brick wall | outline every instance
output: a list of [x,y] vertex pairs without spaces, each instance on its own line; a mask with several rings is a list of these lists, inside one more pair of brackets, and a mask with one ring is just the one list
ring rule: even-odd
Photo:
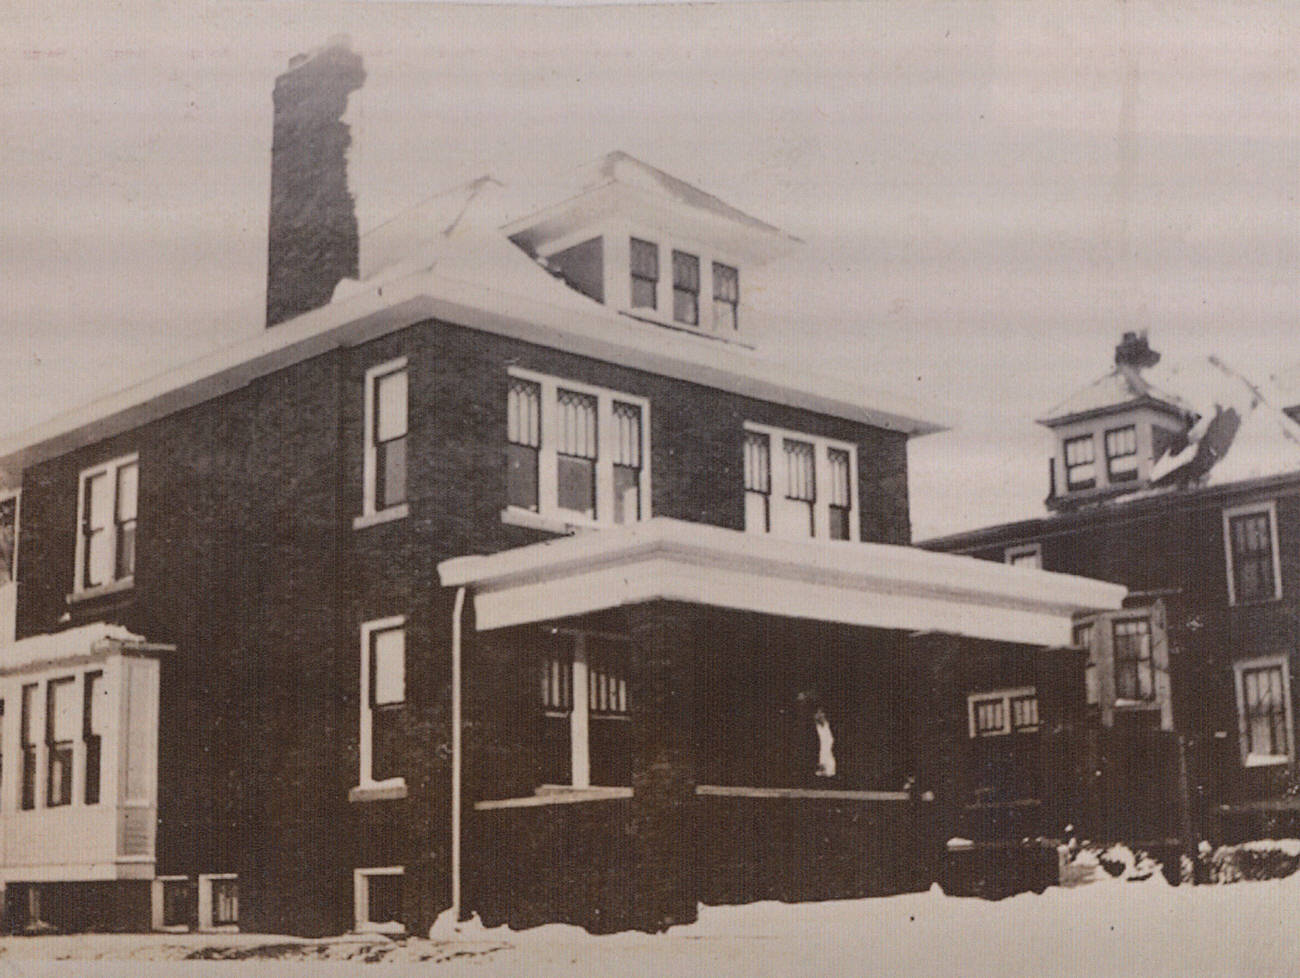
[[[329,934],[351,926],[353,867],[406,864],[408,921],[419,931],[448,903],[447,783],[449,778],[449,659],[451,594],[437,585],[436,564],[450,556],[499,550],[543,539],[548,534],[503,524],[506,367],[512,364],[650,399],[654,513],[742,529],[741,424],[749,420],[857,443],[863,537],[902,544],[908,540],[905,436],[448,325],[428,322],[288,368],[214,400],[33,467],[24,474],[19,635],[29,635],[99,618],[120,621],[154,641],[176,643],[178,653],[163,664],[159,868],[160,873],[240,872],[243,925],[250,929]],[[406,800],[348,804],[346,791],[357,782],[359,627],[363,621],[400,614],[407,617]],[[138,451],[140,478],[137,572],[131,592],[69,606],[75,548],[78,475],[87,465]],[[363,384],[366,369],[398,355],[409,357],[409,517],[355,531],[350,521],[361,512]]]

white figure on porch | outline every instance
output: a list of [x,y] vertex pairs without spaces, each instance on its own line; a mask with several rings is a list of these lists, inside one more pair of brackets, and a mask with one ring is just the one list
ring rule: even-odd
[[830,778],[836,776],[836,763],[833,749],[834,745],[834,737],[826,714],[823,708],[819,706],[815,709],[813,717],[819,746],[817,766],[815,772],[816,776]]

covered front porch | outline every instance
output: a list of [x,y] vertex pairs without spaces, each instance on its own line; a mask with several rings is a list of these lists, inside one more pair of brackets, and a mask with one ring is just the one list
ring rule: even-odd
[[883,545],[791,542],[656,518],[637,526],[442,564],[443,583],[472,591],[464,625],[464,826],[461,836],[461,911],[519,927],[559,920],[598,930],[657,929],[695,919],[697,904],[854,897],[923,889],[934,879],[942,770],[930,755],[935,704],[926,659],[934,636],[1021,651],[1069,644],[1070,616],[1079,609],[1117,606],[1124,591],[1110,585]]

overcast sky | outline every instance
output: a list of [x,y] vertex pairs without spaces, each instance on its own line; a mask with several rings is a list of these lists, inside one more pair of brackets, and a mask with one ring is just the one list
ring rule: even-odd
[[0,11],[0,435],[14,432],[68,407],[262,329],[272,83],[292,55],[347,32],[369,75],[352,105],[351,177],[363,230],[430,194],[488,172],[512,185],[551,177],[618,147],[804,239],[805,245],[772,276],[789,327],[768,341],[798,367],[850,373],[930,402],[954,424],[951,432],[914,441],[911,452],[914,535],[918,538],[1041,512],[1048,441],[1032,419],[1107,368],[1121,329],[1146,328],[1167,359],[1216,352],[1255,377],[1299,360],[1300,12],[1272,5],[806,3],[557,9],[327,3],[72,7],[18,0]]

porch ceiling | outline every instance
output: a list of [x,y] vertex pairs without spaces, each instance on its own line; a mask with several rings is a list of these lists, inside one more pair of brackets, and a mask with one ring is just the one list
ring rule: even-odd
[[1118,609],[1127,591],[1122,585],[893,545],[787,540],[665,518],[656,518],[630,526],[568,537],[485,556],[459,557],[438,564],[443,586],[466,586],[473,592],[477,629],[486,630],[548,620],[661,599],[845,624],[914,631],[935,631],[988,639],[1049,646],[1070,644],[1073,613]]

